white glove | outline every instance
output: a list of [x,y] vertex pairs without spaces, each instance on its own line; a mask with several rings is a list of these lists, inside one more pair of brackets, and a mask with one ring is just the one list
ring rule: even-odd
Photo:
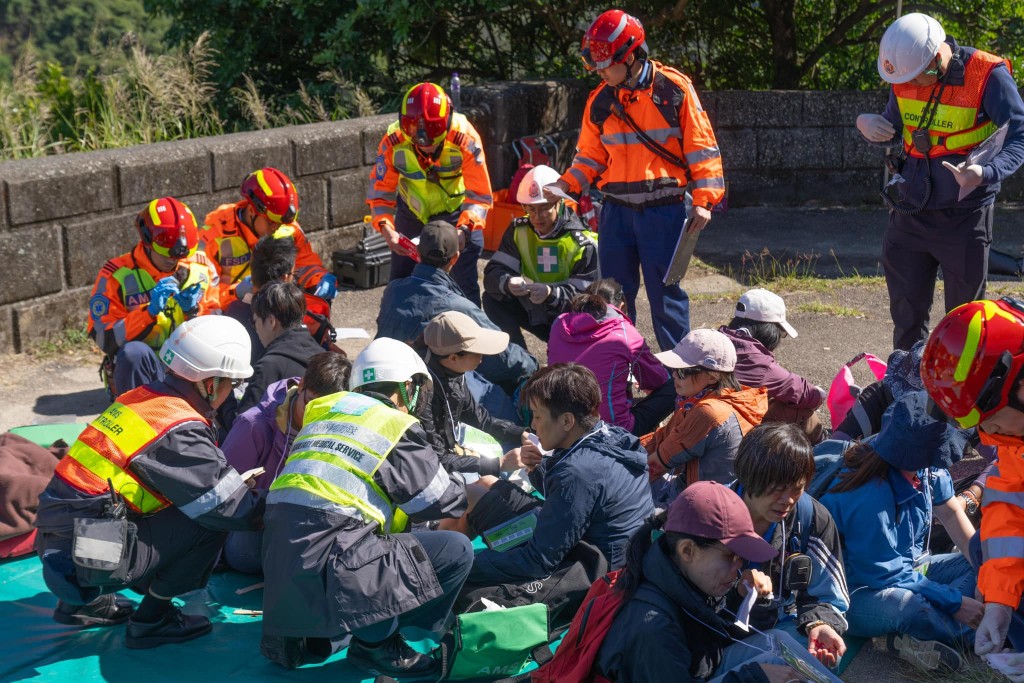
[[508,279],[507,286],[509,293],[515,296],[527,296],[530,292],[523,277],[513,276]]
[[992,668],[1002,674],[1013,683],[1024,683],[1024,654],[1018,653],[1004,652],[1006,653],[994,653],[984,656],[986,663]]
[[980,656],[996,652],[1001,652],[1008,630],[1013,612],[1011,607],[996,603],[986,603],[983,618],[976,631],[975,646],[975,653]]
[[941,162],[945,168],[954,174],[955,179],[962,188],[972,188],[981,185],[983,178],[983,166],[976,164],[967,165],[965,161],[955,166],[947,161]]
[[891,140],[894,136],[896,132],[894,127],[887,119],[880,115],[874,114],[862,114],[857,117],[856,124],[858,129],[865,138],[872,142],[886,142]]

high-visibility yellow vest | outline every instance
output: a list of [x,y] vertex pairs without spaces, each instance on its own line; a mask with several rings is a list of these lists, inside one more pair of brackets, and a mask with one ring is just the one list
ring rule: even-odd
[[584,254],[586,239],[597,241],[597,234],[589,231],[565,231],[556,239],[543,239],[539,237],[527,219],[518,219],[513,223],[514,239],[520,258],[522,274],[536,282],[547,284],[564,282],[569,279],[572,271],[576,264]]
[[378,400],[353,392],[344,392],[318,398],[306,405],[303,429],[297,435],[281,473],[271,485],[267,503],[287,502],[320,508],[326,508],[360,516],[368,522],[376,522],[381,533],[397,533],[404,529],[408,520],[407,515],[392,503],[385,491],[374,481],[373,476],[402,436],[417,419],[412,416],[385,405]]
[[[423,163],[417,155],[412,141],[402,135],[403,140],[394,146],[392,157],[393,166],[399,175],[398,192],[404,202],[421,222],[426,223],[434,216],[441,214],[449,214],[461,209],[466,191],[462,169],[463,159],[461,148],[449,137],[445,139],[440,155],[428,168],[424,168]],[[388,128],[387,135],[400,132],[400,122],[395,122]]]
[[85,429],[56,468],[56,475],[76,490],[93,495],[103,495],[112,488],[123,498],[130,509],[140,514],[152,514],[167,507],[171,504],[158,492],[147,487],[129,469],[130,461],[176,425],[189,421],[209,422],[186,401],[178,397],[158,394],[144,385],[122,395]]
[[[927,156],[933,158],[953,154],[964,154],[996,131],[997,127],[986,115],[979,120],[985,87],[993,69],[1001,63],[1011,68],[1009,61],[977,49],[965,65],[964,85],[960,86],[946,86],[929,126],[932,147]],[[905,150],[909,156],[924,157],[913,147],[912,134],[919,126],[924,109],[936,86],[915,86],[909,83],[893,85],[902,121]]]

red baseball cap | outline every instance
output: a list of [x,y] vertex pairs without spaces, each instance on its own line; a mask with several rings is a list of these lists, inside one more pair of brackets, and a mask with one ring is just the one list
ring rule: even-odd
[[690,485],[679,494],[669,508],[664,530],[718,540],[732,552],[747,561],[760,563],[770,561],[779,552],[755,532],[749,511],[739,496],[728,487],[714,481],[701,481]]

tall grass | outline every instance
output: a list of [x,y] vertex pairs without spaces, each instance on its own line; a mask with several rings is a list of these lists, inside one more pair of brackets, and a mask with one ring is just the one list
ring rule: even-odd
[[219,91],[212,76],[218,64],[207,33],[202,34],[190,48],[153,56],[133,40],[102,53],[99,67],[84,73],[67,73],[57,63],[38,64],[29,51],[21,56],[10,80],[0,80],[0,161],[215,135],[231,130],[258,129],[375,114],[377,109],[369,95],[336,72],[324,72],[315,95],[300,83],[296,95],[280,102],[266,102],[260,94],[255,80],[246,74],[244,87],[229,90],[230,108],[243,112],[245,122],[225,123],[217,107]]

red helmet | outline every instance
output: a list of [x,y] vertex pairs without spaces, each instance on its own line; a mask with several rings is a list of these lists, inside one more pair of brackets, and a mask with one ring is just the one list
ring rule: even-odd
[[440,86],[427,82],[417,84],[409,89],[403,98],[400,115],[400,126],[404,134],[418,146],[428,147],[442,142],[450,127],[453,113],[452,105],[448,96]]
[[981,300],[961,305],[947,314],[930,335],[921,360],[921,374],[924,385],[935,404],[948,416],[955,419],[963,429],[973,427],[1009,404],[1019,405],[1012,394],[1024,364],[1024,302],[1006,297],[997,301]]
[[266,167],[252,173],[246,178],[241,187],[241,194],[258,214],[265,216],[274,223],[285,224],[293,222],[296,218],[299,205],[299,198],[294,186],[288,177],[278,169]]
[[184,203],[173,197],[165,197],[153,200],[137,214],[136,224],[142,244],[164,257],[180,259],[190,256],[194,253],[198,244],[198,225],[193,213]]
[[604,69],[616,64],[623,63],[629,55],[638,49],[643,49],[646,53],[645,33],[642,25],[638,19],[620,10],[608,10],[599,16],[591,25],[582,39],[581,54],[584,64],[588,70]]

